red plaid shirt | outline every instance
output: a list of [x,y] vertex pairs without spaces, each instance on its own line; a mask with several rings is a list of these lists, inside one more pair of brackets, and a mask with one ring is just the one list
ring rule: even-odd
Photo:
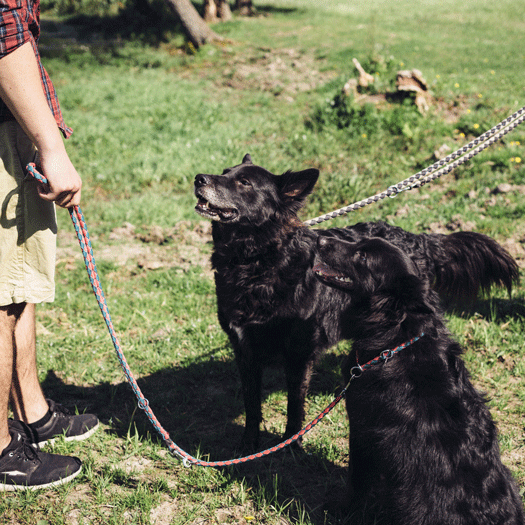
[[[40,0],[0,0],[0,59],[7,55],[25,43],[30,42],[35,53],[40,70],[43,89],[58,126],[66,138],[71,135],[72,130],[65,125],[55,90],[49,77],[41,63],[37,45],[40,34]],[[12,114],[0,98],[0,122],[13,119]]]

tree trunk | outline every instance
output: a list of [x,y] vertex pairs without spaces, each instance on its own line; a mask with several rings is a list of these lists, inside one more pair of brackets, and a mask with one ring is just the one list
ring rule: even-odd
[[228,1],[229,0],[204,0],[204,20],[208,23],[214,23],[214,22],[230,20],[232,16]]
[[236,0],[236,4],[235,8],[241,16],[252,16],[255,14],[255,10],[252,3],[252,0]]
[[204,0],[204,13],[203,17],[206,23],[213,23],[218,20],[217,7],[215,0]]
[[232,14],[230,8],[228,0],[215,0],[218,4],[218,14],[221,21],[226,21],[231,19],[232,18]]
[[189,39],[195,48],[198,48],[202,45],[211,41],[222,40],[222,38],[210,29],[189,0],[165,0],[170,8],[180,19],[186,33]]

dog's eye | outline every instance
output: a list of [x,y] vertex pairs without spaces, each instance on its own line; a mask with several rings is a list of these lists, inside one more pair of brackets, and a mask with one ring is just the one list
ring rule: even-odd
[[365,263],[367,262],[367,254],[364,252],[359,252],[355,255],[357,255],[357,258],[360,262]]
[[245,178],[243,178],[238,180],[238,183],[244,186],[251,186],[251,182],[247,179]]

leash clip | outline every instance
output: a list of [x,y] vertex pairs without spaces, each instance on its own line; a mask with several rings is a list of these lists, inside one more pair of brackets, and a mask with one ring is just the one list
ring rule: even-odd
[[390,186],[387,190],[387,193],[392,191],[392,194],[388,195],[390,199],[391,198],[395,198],[398,194],[409,190],[412,189],[412,186],[407,186],[403,188],[399,188],[398,185],[392,185],[394,186]]
[[386,364],[393,356],[394,354],[393,350],[384,350],[380,355],[381,360]]
[[181,460],[184,467],[189,468],[190,468],[192,464],[189,460],[176,450],[174,449],[170,449],[170,452],[172,456],[177,458]]
[[351,368],[350,373],[351,375],[349,383],[353,380],[360,377],[361,376],[363,372],[363,368],[358,364],[358,365]]

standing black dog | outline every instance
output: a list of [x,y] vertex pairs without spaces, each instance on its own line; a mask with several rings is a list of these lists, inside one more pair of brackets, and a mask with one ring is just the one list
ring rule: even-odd
[[325,350],[350,335],[347,310],[352,303],[349,294],[323,286],[314,276],[312,269],[318,236],[329,236],[354,241],[372,236],[385,238],[402,248],[415,263],[421,276],[444,296],[451,296],[453,301],[476,296],[480,290],[488,291],[492,284],[503,285],[509,289],[519,273],[514,260],[493,240],[483,235],[468,232],[445,235],[416,235],[383,223],[366,223],[343,229],[313,230],[301,223],[296,214],[315,185],[319,172],[313,169],[277,176],[251,162],[250,156],[246,154],[242,164],[226,170],[222,175],[197,175],[195,179],[196,211],[202,216],[213,220],[212,232],[214,247],[212,262],[215,274],[219,322],[229,337],[235,353],[242,383],[246,415],[243,444],[246,449],[257,447],[261,417],[261,384],[263,368],[277,361],[284,365],[288,392],[288,417],[285,435],[289,437],[302,428],[305,397],[315,359]]
[[525,525],[523,507],[515,481],[501,462],[496,429],[482,395],[475,390],[460,355],[462,351],[445,326],[437,296],[404,251],[383,239],[375,238],[352,243],[322,236],[318,241],[319,255],[314,271],[320,280],[351,298],[350,308],[346,310],[354,346],[342,369],[347,382],[354,375],[346,394],[346,403],[350,426],[350,510],[353,523],[385,523],[396,525]]

